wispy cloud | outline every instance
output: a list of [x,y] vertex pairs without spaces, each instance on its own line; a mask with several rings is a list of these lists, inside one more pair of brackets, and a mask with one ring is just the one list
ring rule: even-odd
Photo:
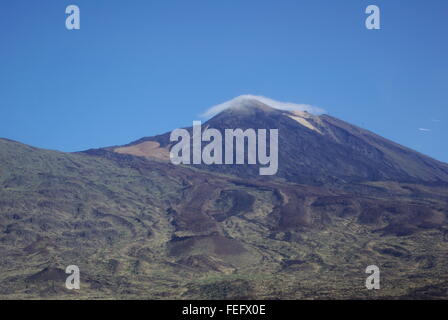
[[205,111],[201,116],[206,118],[214,116],[219,113],[227,109],[232,108],[239,108],[244,105],[246,100],[256,100],[273,108],[281,110],[294,111],[306,111],[313,114],[320,114],[325,113],[324,109],[314,106],[306,104],[299,104],[288,102],[282,102],[278,101],[265,97],[261,96],[249,95],[242,95],[223,103],[214,106]]
[[422,128],[418,128],[419,131],[426,132],[430,132],[431,130],[432,129]]

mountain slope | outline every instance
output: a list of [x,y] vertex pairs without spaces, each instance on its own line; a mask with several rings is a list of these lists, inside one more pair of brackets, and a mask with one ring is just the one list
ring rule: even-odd
[[[203,124],[203,128],[214,128],[223,133],[225,129],[279,129],[279,172],[274,178],[282,178],[292,182],[316,185],[338,185],[366,181],[379,181],[388,180],[405,182],[448,183],[448,165],[397,144],[372,133],[327,115],[316,116],[305,112],[276,110],[256,100],[248,99],[243,105],[225,110]],[[144,138],[118,149],[110,149],[141,156],[157,157],[168,161],[170,147],[174,144],[169,140],[170,132],[160,136]],[[258,166],[250,165],[227,166],[215,165],[201,165],[201,169],[248,177],[258,177]],[[152,143],[156,143],[157,149],[147,148],[146,152],[135,153],[135,149]]]
[[[223,111],[205,124],[215,128],[280,128],[280,168],[278,176],[260,177],[254,166],[174,166],[169,161],[169,135],[145,138],[129,145],[72,153],[43,150],[0,138],[0,294],[0,298],[69,298],[96,299],[100,298],[201,299],[310,299],[425,298],[446,299],[448,280],[448,190],[445,179],[446,165],[326,115],[316,116],[302,112],[289,112],[273,109],[257,101],[251,101],[248,105]],[[378,264],[384,277],[379,291],[365,290],[365,267]],[[81,291],[65,290],[65,266],[77,264],[81,271]]]

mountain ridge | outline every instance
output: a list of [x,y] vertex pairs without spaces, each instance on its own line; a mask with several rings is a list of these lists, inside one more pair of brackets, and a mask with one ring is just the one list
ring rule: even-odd
[[[225,129],[279,129],[279,177],[294,182],[315,184],[342,183],[349,178],[357,181],[380,180],[396,180],[404,182],[448,183],[448,164],[444,163],[380,136],[372,132],[350,124],[326,114],[317,116],[303,111],[288,111],[275,109],[255,100],[246,99],[242,105],[225,109],[212,118],[203,123],[203,127],[215,128],[223,133]],[[256,175],[256,168],[247,165],[241,166],[199,166],[205,170],[213,170],[247,177]],[[165,149],[165,160],[173,143],[169,140],[170,132],[156,136],[142,138],[121,147],[129,147],[152,141],[159,144],[158,148]],[[187,131],[192,132],[192,127],[186,127]],[[316,176],[322,177],[321,181],[315,179]],[[111,147],[107,150],[114,150],[118,147]],[[147,156],[152,157],[149,150]],[[321,160],[323,165],[317,165]]]

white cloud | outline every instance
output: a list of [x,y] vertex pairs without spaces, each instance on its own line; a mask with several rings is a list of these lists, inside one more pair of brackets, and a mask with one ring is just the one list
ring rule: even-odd
[[428,132],[432,131],[430,130],[432,129],[422,128],[418,128],[419,131]]
[[282,102],[278,101],[265,97],[261,96],[249,95],[242,95],[223,103],[214,106],[205,111],[201,116],[206,118],[214,116],[227,109],[232,108],[239,108],[243,106],[247,100],[256,100],[273,108],[281,110],[294,111],[306,111],[313,114],[317,115],[322,114],[326,112],[324,109],[314,106],[306,104],[299,104],[288,102]]

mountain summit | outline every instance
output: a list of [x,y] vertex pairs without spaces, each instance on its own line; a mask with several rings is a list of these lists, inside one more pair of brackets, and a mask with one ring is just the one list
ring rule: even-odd
[[[268,98],[246,95],[209,109],[218,114],[206,122],[203,127],[218,129],[223,135],[225,129],[279,129],[279,169],[276,177],[292,182],[315,185],[336,185],[369,181],[383,181],[388,180],[404,182],[448,183],[448,165],[393,142],[369,131],[350,124],[326,114],[312,114],[299,105],[278,103]],[[169,159],[169,151],[173,144],[169,139],[170,132],[159,136],[143,138],[128,145],[110,150],[148,157]],[[258,166],[250,165],[231,166],[215,165],[205,166],[201,169],[251,178],[257,177]],[[192,131],[191,127],[187,130]]]
[[251,108],[258,107],[262,108],[269,107],[275,109],[281,110],[296,111],[304,111],[315,114],[321,114],[325,112],[323,109],[313,106],[305,104],[299,104],[287,102],[282,102],[278,101],[262,96],[250,95],[248,94],[239,96],[223,103],[212,107],[207,110],[203,115],[205,117],[209,117],[214,116],[223,111],[228,109],[239,110],[243,110],[246,108]]

